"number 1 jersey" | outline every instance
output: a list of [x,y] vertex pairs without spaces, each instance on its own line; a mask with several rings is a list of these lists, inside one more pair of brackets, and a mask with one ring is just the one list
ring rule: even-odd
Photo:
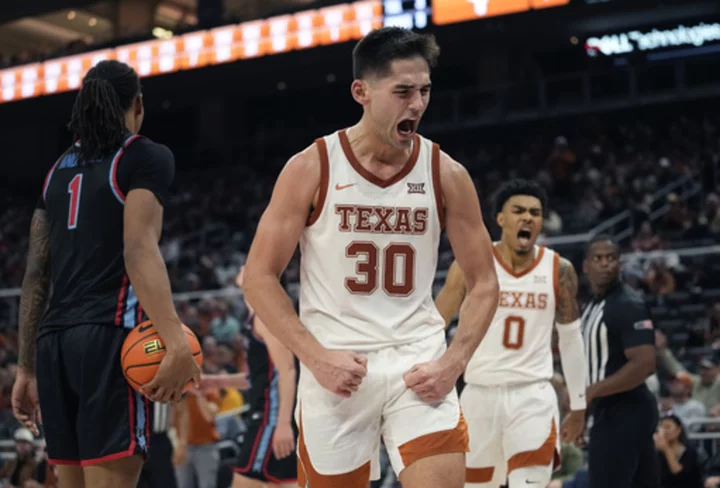
[[498,252],[493,247],[494,261],[499,283],[500,295],[497,310],[485,337],[469,362],[464,377],[466,383],[484,386],[494,386],[530,383],[541,380],[549,380],[553,374],[552,335],[555,320],[558,277],[559,255],[544,247],[535,246],[535,262],[522,273],[515,273],[502,260]]
[[301,259],[300,318],[311,333],[327,348],[368,351],[415,342],[444,331],[444,322],[434,304],[432,290],[436,269],[443,214],[439,170],[440,148],[425,138],[415,136],[410,157],[403,168],[392,178],[383,180],[363,168],[352,151],[346,132],[340,131],[316,141],[321,161],[321,179],[318,202],[300,239]]
[[41,333],[76,325],[91,324],[131,328],[143,319],[143,312],[126,273],[123,254],[124,246],[124,206],[126,194],[131,190],[142,188],[153,192],[158,200],[163,203],[174,175],[174,157],[168,148],[136,135],[128,135],[121,147],[95,160],[80,164],[78,160],[79,143],[75,144],[60,157],[47,174],[38,207],[46,211],[50,231],[49,238],[51,273],[51,293],[49,303],[40,326]]

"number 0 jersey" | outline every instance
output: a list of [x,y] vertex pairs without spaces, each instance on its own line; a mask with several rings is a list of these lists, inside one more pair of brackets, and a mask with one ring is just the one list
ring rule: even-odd
[[494,247],[494,260],[500,288],[500,296],[497,310],[485,337],[469,362],[464,377],[466,383],[484,386],[494,386],[529,383],[541,380],[548,380],[553,376],[552,335],[555,320],[558,277],[559,255],[549,249],[535,246],[535,259],[530,268],[521,273],[514,273],[502,260]]
[[435,307],[431,291],[436,271],[442,215],[442,196],[439,178],[439,147],[426,139],[416,135],[409,160],[397,175],[387,180],[382,180],[363,168],[353,153],[345,131],[340,131],[316,141],[321,161],[321,179],[318,203],[300,240],[301,253],[300,318],[313,335],[326,347],[367,351],[418,341],[444,331],[444,321]]
[[124,204],[126,195],[130,190],[143,188],[153,192],[162,204],[174,175],[174,157],[168,148],[137,135],[128,135],[123,145],[111,153],[83,164],[78,163],[79,142],[70,148],[58,159],[46,177],[38,208],[45,209],[50,230],[49,239],[51,271],[51,294],[48,307],[41,322],[41,332],[84,324],[104,325],[131,328],[144,319],[143,312],[126,273],[123,255]]

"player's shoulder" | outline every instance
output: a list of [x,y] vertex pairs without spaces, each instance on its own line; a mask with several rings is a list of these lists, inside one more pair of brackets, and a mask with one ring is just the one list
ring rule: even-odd
[[174,162],[174,154],[167,145],[155,142],[144,136],[133,136],[126,144],[125,153],[127,157],[141,157],[145,159]]
[[288,190],[292,189],[296,196],[304,198],[304,195],[309,192],[314,195],[317,189],[322,186],[325,192],[327,187],[329,168],[329,163],[327,157],[327,152],[323,145],[322,139],[318,139],[306,148],[295,154],[287,161],[278,179],[278,185],[284,190]]

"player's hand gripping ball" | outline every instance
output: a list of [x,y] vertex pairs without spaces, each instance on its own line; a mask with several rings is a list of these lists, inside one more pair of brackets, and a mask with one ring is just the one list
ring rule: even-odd
[[[126,337],[121,352],[121,361],[123,374],[133,389],[142,394],[141,387],[151,382],[155,376],[166,353],[165,347],[158,333],[150,321],[146,321],[135,327]],[[195,334],[186,325],[182,326],[195,362],[202,368],[203,358],[201,346]],[[192,386],[192,382],[188,382],[182,392],[186,392]]]

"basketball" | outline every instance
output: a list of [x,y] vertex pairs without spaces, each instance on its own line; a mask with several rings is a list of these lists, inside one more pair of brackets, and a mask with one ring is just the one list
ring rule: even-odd
[[[165,347],[158,333],[150,321],[146,321],[135,327],[127,336],[124,341],[121,352],[121,363],[124,376],[133,389],[141,393],[141,388],[153,379],[165,354]],[[203,362],[203,356],[200,344],[195,333],[183,324],[183,329],[196,363],[201,367]],[[191,386],[190,381],[182,391],[187,391]]]

